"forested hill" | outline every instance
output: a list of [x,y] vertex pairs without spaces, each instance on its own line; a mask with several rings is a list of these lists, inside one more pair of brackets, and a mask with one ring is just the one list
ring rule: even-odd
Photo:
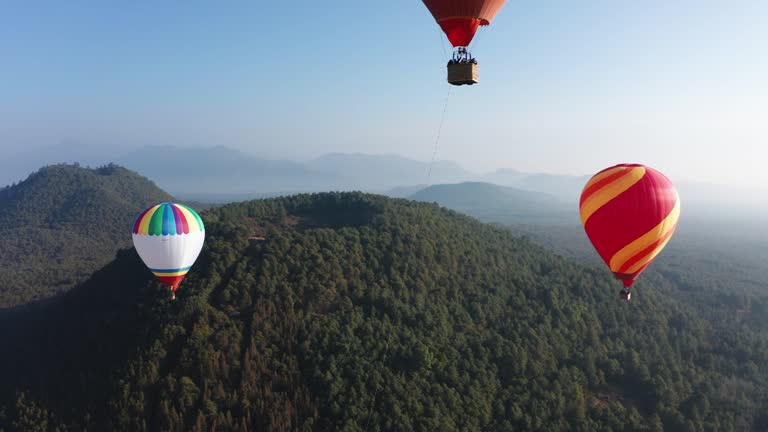
[[148,180],[128,170],[112,165],[94,169],[81,168],[75,165],[55,165],[40,169],[21,183],[0,189],[0,308],[49,297],[85,280],[90,274],[113,259],[117,250],[130,245],[130,225],[140,211],[153,203],[170,200],[169,196]]
[[617,299],[618,286],[605,269],[574,264],[507,232],[435,206],[360,194],[318,194],[234,204],[204,212],[208,240],[199,260],[178,291],[179,300],[171,303],[132,250],[121,251],[116,259],[85,282],[49,304],[0,314],[0,392],[0,426],[8,430],[43,430],[294,431],[733,431],[764,430],[767,422],[768,358],[764,340],[738,321],[719,323],[694,313],[687,304],[669,299],[664,293],[673,287],[662,279],[650,277],[638,282],[638,300],[628,304]]

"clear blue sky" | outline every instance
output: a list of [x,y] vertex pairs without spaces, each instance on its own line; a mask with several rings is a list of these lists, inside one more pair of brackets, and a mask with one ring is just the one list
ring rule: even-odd
[[[447,42],[420,0],[333,1],[285,0],[128,2],[34,1],[0,2],[0,145],[5,151],[72,140],[114,146],[136,146],[149,144],[224,145],[266,155],[305,158],[333,151],[400,154],[423,160],[429,159],[448,86],[444,83]],[[438,158],[456,160],[476,172],[508,167],[529,171],[586,174],[621,161],[648,163],[675,178],[698,179],[737,184],[758,183],[768,187],[768,171],[762,168],[768,155],[768,1],[645,1],[509,1],[491,27],[480,32],[474,51],[480,62],[481,84],[452,89]]]

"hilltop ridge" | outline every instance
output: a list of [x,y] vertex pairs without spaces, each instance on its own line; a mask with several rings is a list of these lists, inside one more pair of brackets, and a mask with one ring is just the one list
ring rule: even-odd
[[66,290],[87,278],[90,274],[110,261],[117,250],[130,244],[129,226],[139,212],[153,203],[170,200],[170,196],[147,179],[119,166],[111,165],[91,169],[65,164],[44,167],[17,184],[0,189],[0,298],[0,308],[46,298]]

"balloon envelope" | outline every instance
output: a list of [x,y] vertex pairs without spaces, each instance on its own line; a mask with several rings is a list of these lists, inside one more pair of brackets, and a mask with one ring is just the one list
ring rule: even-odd
[[591,242],[601,257],[617,278],[623,281],[625,286],[630,286],[643,270],[650,264],[666,245],[676,229],[680,214],[680,201],[678,193],[671,181],[661,173],[651,168],[638,164],[621,164],[603,170],[591,178],[583,190],[580,201],[580,213],[583,226]]
[[197,213],[189,207],[175,203],[161,203],[147,209],[139,215],[134,224],[132,233],[133,243],[137,252],[145,264],[161,282],[175,291],[180,283],[196,260],[203,246],[205,234],[203,221]]
[[423,2],[443,30],[454,47],[461,46],[468,46],[472,40],[479,26],[489,25],[493,19],[503,6],[507,0],[423,0]]

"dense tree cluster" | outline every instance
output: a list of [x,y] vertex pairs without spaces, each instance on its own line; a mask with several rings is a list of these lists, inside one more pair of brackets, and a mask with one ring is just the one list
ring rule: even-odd
[[737,320],[711,319],[693,305],[665,293],[682,289],[656,272],[637,284],[642,299],[629,304],[616,300],[617,285],[602,268],[573,262],[512,234],[436,206],[353,193],[327,193],[233,204],[204,212],[208,238],[201,257],[171,303],[132,250],[122,250],[111,263],[53,303],[0,313],[0,340],[9,355],[0,356],[0,427],[5,430],[334,431],[733,431],[762,430],[767,426],[768,354],[764,334]]
[[169,200],[169,196],[148,180],[126,169],[113,165],[92,169],[83,168],[75,165],[56,165],[43,168],[18,184],[0,189],[0,308],[46,298],[70,288],[113,259],[117,249],[130,246],[130,225],[141,210],[152,203]]
[[[749,332],[764,332],[768,337],[768,293],[764,275],[768,267],[768,231],[765,227],[746,226],[736,223],[722,224],[683,220],[670,243],[643,275],[641,279],[649,277],[661,278],[670,283],[670,287],[663,290],[664,295],[688,304],[702,316],[713,317],[716,323],[732,323],[737,321],[749,327]],[[604,268],[602,261],[592,247],[580,225],[514,225],[502,225],[517,235],[526,236],[536,243],[579,262]]]

